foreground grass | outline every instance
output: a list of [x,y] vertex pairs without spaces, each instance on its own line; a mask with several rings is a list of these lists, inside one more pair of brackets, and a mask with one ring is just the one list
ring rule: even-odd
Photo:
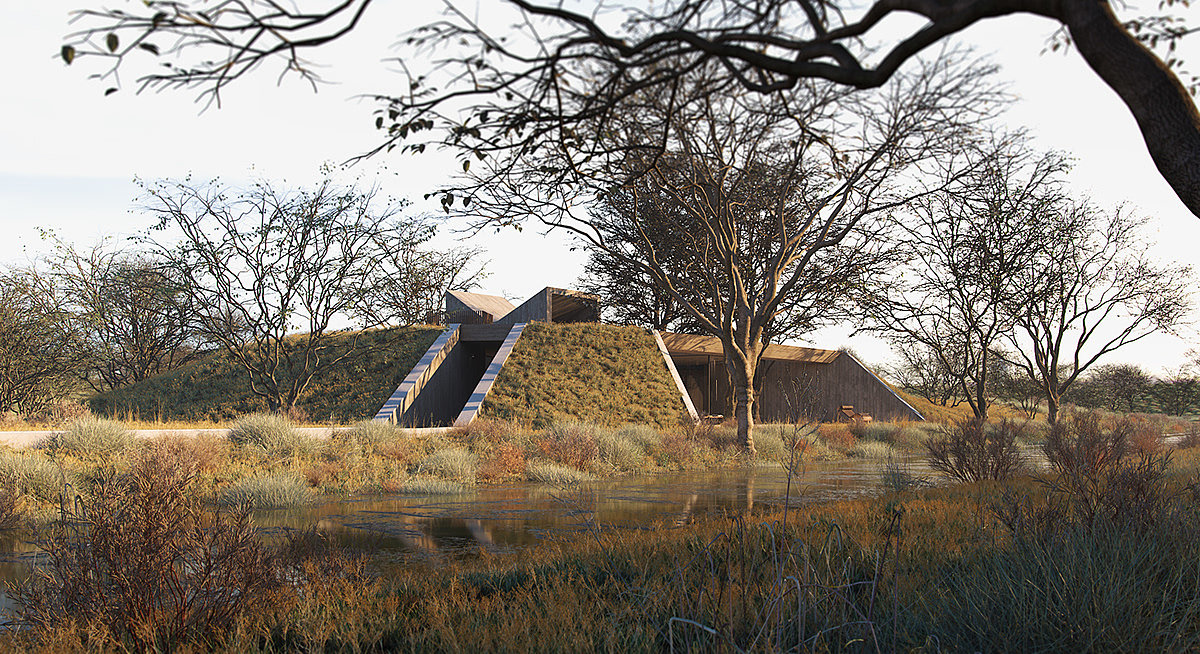
[[[615,652],[712,651],[1181,651],[1200,648],[1200,542],[1196,538],[1196,499],[1183,493],[1200,460],[1195,451],[1177,453],[1165,496],[1178,499],[1148,507],[1157,519],[1140,527],[1068,524],[1046,533],[1014,531],[995,518],[1007,492],[1048,506],[1047,488],[1029,479],[946,487],[734,516],[712,516],[685,527],[579,533],[508,556],[490,556],[435,569],[393,568],[384,576],[313,578],[301,593],[283,593],[256,612],[248,612],[191,646],[197,651],[431,651],[592,651]],[[123,651],[130,642],[114,635],[110,625],[94,623],[2,636],[0,651]],[[181,643],[159,641],[159,649],[172,649]]]

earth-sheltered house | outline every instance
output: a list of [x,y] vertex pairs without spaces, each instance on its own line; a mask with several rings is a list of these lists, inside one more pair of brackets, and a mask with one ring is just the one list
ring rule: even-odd
[[[725,413],[730,396],[721,343],[712,336],[690,335],[600,324],[600,301],[594,295],[549,286],[518,306],[499,296],[450,291],[444,300],[448,325],[374,418],[412,427],[467,425],[480,416],[543,421],[565,418],[599,422],[696,420]],[[849,352],[771,344],[761,358],[757,413],[760,421],[783,421],[800,417],[828,421],[869,417],[886,420],[924,420],[920,413]]]

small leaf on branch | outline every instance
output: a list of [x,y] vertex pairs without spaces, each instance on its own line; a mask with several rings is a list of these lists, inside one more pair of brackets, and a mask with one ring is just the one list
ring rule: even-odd
[[119,40],[118,36],[114,33],[109,33],[106,38],[106,42],[108,49],[112,52],[116,52],[119,47]]
[[114,87],[110,87],[103,93],[106,97],[118,91],[118,88]]
[[155,55],[159,55],[160,51],[157,45],[150,43],[141,43],[138,47]]
[[74,47],[69,45],[63,45],[61,49],[61,56],[66,64],[70,65],[75,57],[76,51]]

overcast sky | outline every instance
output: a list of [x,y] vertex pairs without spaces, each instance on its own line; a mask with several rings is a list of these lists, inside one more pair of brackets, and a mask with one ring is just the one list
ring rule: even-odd
[[[84,246],[106,235],[126,236],[148,228],[148,220],[136,211],[134,178],[215,177],[234,183],[257,175],[298,184],[315,179],[323,162],[339,163],[375,145],[371,103],[354,99],[360,94],[388,90],[401,79],[383,61],[398,34],[418,24],[437,2],[383,4],[356,35],[319,55],[328,83],[315,92],[295,78],[276,86],[276,70],[266,70],[229,88],[222,107],[201,113],[189,91],[135,95],[133,78],[125,79],[124,90],[105,98],[102,91],[112,84],[85,78],[96,68],[64,65],[58,55],[71,9],[99,5],[81,0],[7,2],[0,25],[0,44],[7,64],[0,99],[0,263],[20,262],[45,250],[36,228],[50,228]],[[992,57],[1019,99],[1006,115],[1006,123],[1031,129],[1039,147],[1067,150],[1077,159],[1071,187],[1104,206],[1126,203],[1153,219],[1154,254],[1165,262],[1199,264],[1200,220],[1187,211],[1155,170],[1133,121],[1114,93],[1098,80],[1075,53],[1040,54],[1056,24],[1029,16],[990,20],[967,31],[961,38]],[[482,291],[524,298],[545,286],[570,286],[581,272],[582,254],[570,251],[564,236],[506,232],[479,236],[472,243],[487,249],[491,275]],[[414,211],[437,212],[435,201],[423,202],[420,197],[454,172],[455,162],[439,158],[392,155],[357,165],[353,173],[377,184],[389,195],[414,201]],[[1157,372],[1175,367],[1197,333],[1191,329],[1184,339],[1167,335],[1151,338],[1114,355],[1110,360],[1137,363]],[[869,362],[884,363],[892,356],[884,341],[829,328],[806,340],[818,347],[852,346]],[[1190,61],[1200,69],[1200,55]]]

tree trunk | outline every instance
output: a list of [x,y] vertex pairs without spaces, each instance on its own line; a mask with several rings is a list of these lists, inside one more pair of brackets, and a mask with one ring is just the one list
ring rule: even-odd
[[737,424],[737,433],[739,441],[743,443],[744,448],[747,453],[752,455],[757,454],[753,437],[754,417],[754,375],[755,371],[754,356],[740,362],[736,356],[726,356],[726,364],[734,391],[734,412]]
[[1048,407],[1048,423],[1052,425],[1056,424],[1058,419],[1060,407],[1059,400],[1055,393],[1048,393],[1047,397]]
[[1160,173],[1191,212],[1200,217],[1200,116],[1190,95],[1179,80],[1157,56],[1125,30],[1107,2],[1092,0],[1068,0],[1062,3],[1060,20],[1065,23],[1077,48],[1090,67],[1116,92],[1131,111],[1142,133],[1149,152]]

